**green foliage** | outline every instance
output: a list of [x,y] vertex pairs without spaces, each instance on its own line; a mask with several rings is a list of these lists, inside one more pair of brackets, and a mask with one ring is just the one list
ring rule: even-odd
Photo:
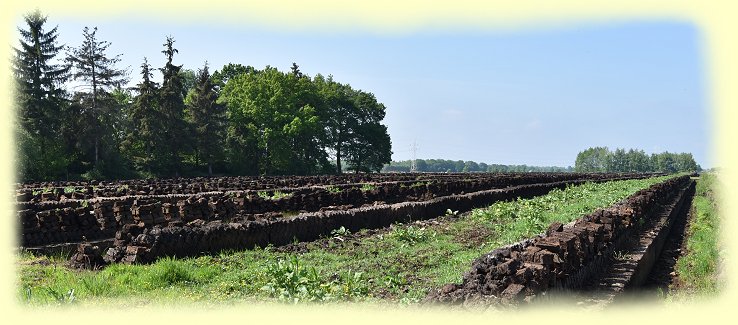
[[602,183],[587,183],[576,186],[570,186],[565,190],[554,189],[544,196],[507,202],[498,202],[486,208],[473,210],[470,218],[484,220],[498,236],[493,246],[508,244],[520,239],[530,237],[543,232],[553,222],[565,223],[592,211],[609,206],[625,198],[638,190],[669,178],[669,176],[649,179],[618,181]]
[[68,54],[66,60],[73,68],[72,79],[82,82],[82,91],[75,92],[72,109],[78,113],[68,118],[79,120],[72,122],[76,127],[65,131],[67,140],[75,143],[79,151],[78,156],[82,162],[92,164],[93,170],[89,171],[88,179],[104,179],[107,174],[102,165],[103,161],[113,162],[120,155],[119,150],[123,120],[121,111],[126,103],[117,102],[110,89],[117,88],[120,96],[120,87],[127,82],[126,71],[114,68],[116,64],[120,62],[120,54],[109,58],[106,53],[111,43],[99,40],[96,35],[97,28],[90,29],[86,26],[83,30],[83,43],[77,48],[72,48]]
[[411,184],[410,188],[422,187],[426,186],[431,183],[429,182],[416,182],[412,184]]
[[227,145],[231,154],[230,159],[243,159],[256,161],[259,174],[312,174],[322,171],[321,166],[327,163],[327,154],[320,146],[322,127],[315,108],[319,100],[313,85],[308,78],[297,78],[290,74],[283,73],[272,67],[268,67],[263,70],[239,74],[229,80],[223,89],[218,102],[226,105],[229,118],[228,138]]
[[319,302],[339,299],[346,300],[351,300],[365,296],[368,290],[361,273],[350,270],[341,273],[338,280],[327,281],[313,266],[308,268],[301,265],[299,259],[293,255],[286,259],[281,259],[266,266],[267,283],[261,289],[279,300],[292,303],[303,302]]
[[436,233],[428,230],[424,227],[417,227],[412,225],[404,226],[399,225],[395,225],[390,235],[392,237],[404,243],[405,244],[412,245],[432,239],[436,236]]
[[[573,171],[572,167],[548,167],[519,165],[508,165],[494,164],[478,163],[471,161],[458,161],[438,159],[416,159],[417,172],[493,172],[569,172]],[[405,161],[393,161],[382,168],[382,172],[410,172],[411,160]]]
[[[483,212],[488,209],[481,209],[465,215],[422,227],[415,225],[394,225],[390,231],[368,235],[363,229],[350,239],[335,240],[331,238],[305,243],[307,249],[298,255],[271,247],[181,259],[162,259],[150,265],[131,265],[115,264],[98,271],[80,271],[68,269],[62,266],[68,259],[60,257],[41,264],[32,254],[20,254],[17,276],[19,285],[16,295],[22,301],[30,300],[34,304],[55,304],[56,300],[44,292],[43,287],[49,287],[63,293],[75,288],[76,303],[97,305],[104,301],[114,306],[140,301],[149,304],[161,303],[183,305],[190,302],[220,306],[224,303],[239,303],[275,299],[290,302],[364,300],[377,300],[409,304],[418,303],[427,293],[427,289],[452,282],[459,283],[463,272],[474,259],[501,245],[520,240],[525,233],[516,226],[523,218],[485,220]],[[606,187],[587,187],[588,191],[574,186],[553,195],[569,199],[542,199],[552,210],[544,209],[545,220],[564,222],[554,216],[565,215],[568,221],[593,210],[580,210],[579,201],[610,195],[602,192]],[[612,187],[621,188],[621,198],[665,178],[612,182]],[[540,205],[520,200],[523,205],[530,207]],[[517,233],[494,232],[511,228]],[[344,236],[340,227],[333,235]]]
[[594,148],[589,148],[578,154],[576,158],[575,165],[575,170],[578,172],[603,172],[607,171],[607,164],[609,152],[607,147],[596,147]]
[[335,186],[327,186],[326,189],[328,192],[333,193],[340,193],[341,191],[341,189],[339,187]]
[[132,105],[127,113],[129,120],[125,139],[121,145],[123,151],[131,160],[136,169],[150,173],[156,169],[157,165],[156,161],[158,157],[156,149],[158,141],[159,124],[161,119],[161,114],[158,109],[159,99],[159,89],[157,83],[151,80],[152,74],[151,67],[145,57],[141,67],[142,80],[135,88],[138,94],[135,98]]
[[91,296],[103,296],[109,293],[112,289],[112,275],[99,273],[89,277],[85,277],[81,279],[82,288]]
[[[57,29],[45,30],[46,17],[37,11],[24,17],[27,28],[20,28],[20,47],[16,49],[13,65],[17,88],[14,95],[20,117],[15,127],[18,152],[16,162],[21,180],[52,180],[66,178],[103,179],[141,177],[165,177],[204,174],[212,175],[215,167],[221,173],[252,175],[292,174],[301,175],[341,172],[341,159],[348,160],[351,170],[364,172],[377,171],[391,156],[391,143],[386,126],[381,124],[386,108],[371,94],[321,77],[311,78],[301,72],[295,62],[288,74],[268,66],[262,71],[249,66],[229,63],[210,77],[207,65],[196,73],[172,62],[177,51],[172,36],[163,44],[166,63],[160,70],[162,74],[161,86],[151,80],[152,72],[146,58],[141,66],[141,82],[130,91],[121,87],[126,83],[126,71],[115,68],[120,61],[120,55],[110,56],[106,53],[111,43],[98,37],[96,28],[84,28],[82,45],[70,49],[64,65],[54,63],[63,47],[56,44]],[[69,96],[63,87],[73,66],[72,76],[83,88]],[[336,153],[337,169],[328,160],[328,153]]]
[[222,131],[226,125],[224,107],[216,102],[218,97],[211,79],[207,64],[198,72],[191,90],[187,98],[187,106],[188,118],[193,128],[195,145],[196,163],[205,162],[208,167],[208,175],[212,175],[212,165],[223,156],[223,138],[225,134]]
[[190,268],[186,267],[186,265],[180,261],[169,258],[166,258],[157,262],[152,270],[152,272],[148,273],[147,282],[153,286],[170,286],[182,283],[192,282],[194,280],[194,276]]
[[721,291],[721,281],[718,274],[719,266],[722,261],[720,250],[720,217],[718,213],[718,200],[714,192],[719,183],[715,174],[703,173],[697,183],[696,192],[693,201],[692,219],[689,224],[686,242],[686,254],[678,259],[675,267],[680,284],[679,291],[673,294],[673,298],[683,297],[686,293],[695,293],[701,296],[713,296]]
[[[44,289],[46,293],[54,299],[57,303],[62,304],[70,304],[74,303],[76,298],[74,294],[74,289],[71,289],[65,293],[54,288],[46,287],[42,289]],[[29,297],[31,294],[29,288]]]
[[371,191],[376,189],[376,185],[367,183],[363,183],[360,189],[362,191]]
[[67,80],[69,67],[55,62],[57,56],[64,46],[57,44],[56,40],[58,36],[56,27],[47,31],[45,27],[47,17],[37,10],[24,16],[25,29],[18,28],[21,37],[19,41],[20,47],[15,49],[15,56],[13,60],[13,69],[17,86],[16,97],[21,129],[30,134],[45,139],[52,139],[59,130],[61,117],[59,113],[63,104],[65,93],[59,85]]
[[701,167],[695,162],[691,153],[681,153],[677,154],[673,153],[665,152],[649,156],[642,150],[629,149],[626,153],[625,149],[618,148],[614,151],[610,151],[607,147],[597,147],[595,148],[589,148],[579,153],[576,159],[575,170],[579,172],[662,172],[666,173],[689,172],[701,171]]
[[614,259],[618,261],[625,261],[629,259],[630,257],[630,256],[627,252],[621,251],[614,251],[613,254]]
[[160,129],[155,133],[156,137],[155,147],[159,157],[156,161],[159,174],[170,176],[178,176],[182,169],[181,156],[187,149],[188,142],[187,125],[184,119],[184,100],[183,96],[184,88],[183,80],[180,72],[182,67],[173,64],[173,55],[179,51],[174,48],[174,38],[167,37],[162,53],[166,55],[166,63],[164,67],[159,69],[163,76],[162,86],[159,90],[159,99],[158,106],[160,114],[160,119],[158,125]]
[[445,216],[458,216],[459,211],[457,210],[455,210],[447,209],[445,213]]
[[20,181],[33,180],[49,180],[62,178],[73,157],[66,149],[65,143],[59,136],[64,121],[68,117],[65,110],[68,105],[66,101],[67,94],[62,85],[68,78],[69,67],[58,63],[58,55],[64,47],[56,42],[58,35],[56,26],[48,31],[45,25],[48,18],[37,10],[24,16],[25,28],[18,28],[20,35],[19,48],[14,48],[13,69],[15,86],[14,97],[18,119],[14,120],[15,138],[17,145],[17,155],[18,177]]
[[342,236],[347,236],[351,234],[351,232],[343,226],[340,227],[340,228],[332,230],[331,232],[331,236],[335,237]]
[[258,191],[257,194],[260,197],[266,200],[276,200],[287,197],[291,196],[291,194],[290,193],[286,193],[279,191],[274,191],[274,192],[270,194],[269,192],[265,191]]
[[378,102],[374,94],[352,89],[349,85],[339,83],[333,80],[332,75],[326,78],[319,74],[312,80],[320,96],[319,107],[318,111],[320,119],[324,124],[322,138],[335,155],[336,161],[336,173],[342,173],[342,158],[349,161],[349,169],[359,172],[380,171],[383,165],[390,162],[391,152],[391,143],[386,127],[380,123],[385,116],[386,107]]

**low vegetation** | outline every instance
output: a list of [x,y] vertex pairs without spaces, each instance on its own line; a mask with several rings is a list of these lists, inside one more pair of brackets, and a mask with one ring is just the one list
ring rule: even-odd
[[63,267],[65,260],[59,257],[45,258],[26,254],[19,256],[17,297],[25,303],[42,305],[75,303],[90,304],[159,304],[193,302],[200,304],[217,304],[269,300],[288,302],[381,301],[406,304],[419,301],[429,289],[451,282],[460,282],[463,271],[474,259],[498,246],[510,243],[543,231],[553,221],[565,222],[623,199],[636,191],[663,180],[662,178],[632,180],[574,186],[536,198],[500,203],[459,216],[452,211],[434,220],[395,225],[381,230],[364,230],[353,233],[344,228],[337,229],[329,236],[310,243],[296,243],[283,247],[270,247],[182,259],[162,259],[150,265],[112,265],[98,271],[78,271]]
[[677,261],[676,269],[678,280],[670,297],[674,299],[682,299],[692,296],[713,296],[720,292],[719,269],[720,262],[719,223],[718,207],[715,190],[718,184],[717,175],[710,173],[703,173],[697,183],[696,191],[693,203],[692,217],[689,223],[686,241],[686,254]]

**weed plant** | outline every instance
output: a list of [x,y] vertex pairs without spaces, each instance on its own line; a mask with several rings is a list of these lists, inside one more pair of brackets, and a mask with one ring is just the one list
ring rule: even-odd
[[[273,300],[286,302],[383,301],[405,304],[419,302],[429,290],[453,282],[458,283],[473,260],[495,248],[541,232],[553,221],[567,222],[600,207],[606,207],[641,189],[666,179],[662,178],[622,181],[574,186],[536,198],[497,203],[485,208],[435,223],[398,225],[371,235],[365,229],[352,234],[345,228],[336,229],[331,235],[317,241],[307,243],[299,250],[278,249],[270,246],[243,251],[227,251],[216,254],[181,259],[163,258],[149,265],[132,265],[116,264],[97,271],[72,270],[64,266],[66,259],[62,257],[47,258],[24,254],[18,255],[17,296],[19,301],[35,305],[65,304],[70,300],[77,304],[131,304],[170,303],[179,305],[186,302],[216,305],[248,301]],[[337,235],[344,240],[334,240]]]

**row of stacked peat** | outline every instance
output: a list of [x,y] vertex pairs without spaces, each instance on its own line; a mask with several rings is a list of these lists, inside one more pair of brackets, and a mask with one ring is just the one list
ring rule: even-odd
[[[463,180],[409,183],[384,183],[370,190],[363,190],[355,185],[344,186],[337,192],[322,188],[282,189],[290,195],[276,200],[260,195],[259,191],[208,192],[191,195],[178,194],[107,197],[78,200],[68,200],[18,203],[18,216],[21,227],[21,247],[31,247],[87,240],[110,239],[125,224],[136,223],[146,227],[169,224],[178,225],[199,219],[207,221],[214,220],[230,221],[237,217],[244,219],[258,219],[266,214],[279,215],[275,212],[309,212],[326,210],[329,206],[333,209],[358,207],[376,202],[389,203],[424,200],[457,193],[467,193],[528,183],[551,182],[580,178],[584,175],[570,174],[550,175],[543,174],[521,177],[492,177]],[[271,196],[276,190],[261,192]]]
[[[20,184],[16,192],[16,202],[35,202],[90,199],[101,197],[113,197],[180,194],[190,195],[207,192],[220,192],[246,190],[287,190],[304,187],[331,186],[343,189],[366,183],[378,184],[391,182],[410,186],[414,183],[419,183],[435,181],[446,182],[454,181],[469,182],[479,181],[513,185],[528,183],[560,181],[586,177],[591,178],[605,176],[601,174],[569,173],[497,174],[476,173],[476,174],[401,174],[377,175],[361,174],[322,176],[301,176],[260,178],[238,177],[145,180],[129,180],[113,182],[102,182],[92,185],[88,182],[36,183]],[[44,183],[50,186],[43,187]]]
[[505,303],[513,303],[524,300],[531,301],[538,295],[551,289],[575,289],[585,283],[588,278],[596,274],[610,258],[615,247],[649,218],[653,217],[660,207],[672,203],[675,197],[684,191],[692,182],[688,176],[681,176],[653,185],[606,209],[599,209],[593,213],[578,219],[565,227],[559,223],[552,224],[544,234],[493,251],[475,260],[470,270],[464,274],[462,284],[448,284],[437,290],[432,290],[425,299],[429,302],[458,303],[477,300],[489,300]]
[[333,210],[300,214],[294,217],[221,220],[208,221],[199,219],[180,224],[156,225],[148,227],[140,223],[124,225],[121,231],[117,232],[114,246],[106,252],[105,261],[109,263],[148,263],[165,256],[183,257],[215,252],[228,249],[247,249],[259,246],[288,244],[296,240],[307,241],[316,239],[328,234],[333,230],[343,227],[351,231],[381,228],[397,222],[426,219],[443,215],[447,209],[462,211],[467,211],[499,201],[531,197],[544,194],[555,188],[563,188],[571,184],[580,184],[586,180],[575,180],[541,184],[534,184],[439,197],[421,202],[404,202],[392,204],[382,204],[344,210]]

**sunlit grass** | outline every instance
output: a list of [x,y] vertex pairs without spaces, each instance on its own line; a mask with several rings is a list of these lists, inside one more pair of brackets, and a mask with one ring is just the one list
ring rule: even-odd
[[[255,300],[292,302],[317,301],[356,301],[404,303],[417,302],[427,294],[428,289],[452,282],[459,282],[473,260],[497,247],[540,233],[553,221],[568,222],[599,207],[605,207],[666,178],[643,179],[574,186],[535,198],[499,203],[458,217],[451,214],[441,218],[438,224],[418,224],[394,225],[388,230],[369,236],[364,230],[355,234],[338,230],[324,239],[306,244],[306,250],[287,252],[271,247],[183,259],[166,258],[149,265],[111,265],[99,271],[78,271],[64,267],[65,260],[60,257],[40,262],[41,258],[26,254],[19,256],[18,289],[17,296],[20,301],[34,305],[75,304],[93,304],[122,301],[127,305],[192,303],[203,304],[224,304]],[[71,302],[63,295],[74,289],[74,298]]]
[[677,261],[676,269],[679,283],[676,291],[671,291],[669,296],[670,300],[679,300],[694,297],[706,297],[713,296],[720,292],[720,281],[717,274],[720,261],[719,234],[719,225],[718,204],[715,191],[718,181],[715,174],[704,173],[697,182],[696,191],[693,203],[692,218],[689,223],[686,241],[686,254]]

